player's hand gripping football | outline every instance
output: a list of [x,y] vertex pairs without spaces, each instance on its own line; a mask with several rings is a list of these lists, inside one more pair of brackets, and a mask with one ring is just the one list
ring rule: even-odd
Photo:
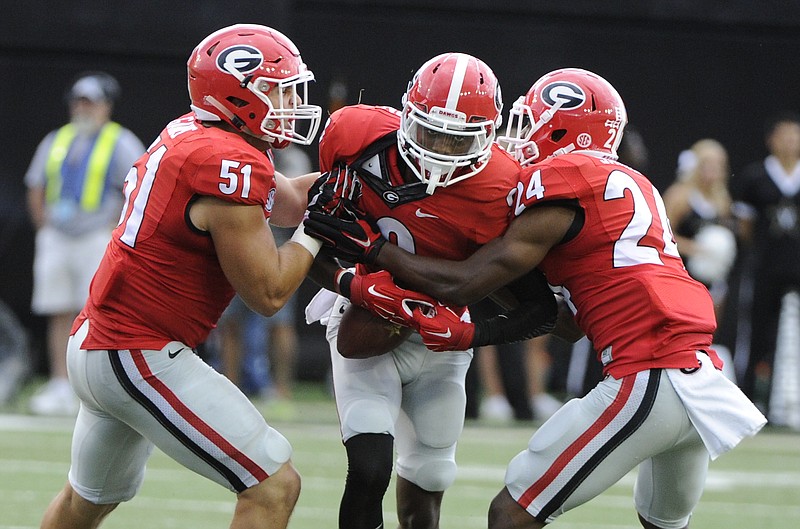
[[307,234],[321,240],[324,246],[328,249],[337,257],[352,263],[358,263],[373,264],[386,241],[375,224],[365,218],[358,218],[353,214],[347,215],[347,218],[311,210],[304,222],[304,229]]
[[333,215],[350,215],[350,213],[344,213],[348,206],[357,202],[361,194],[361,183],[355,174],[346,166],[340,165],[327,172],[320,175],[308,191],[308,212],[318,212]]
[[414,327],[413,313],[415,308],[422,308],[431,309],[437,303],[433,298],[418,292],[401,288],[395,284],[390,273],[384,270],[368,274],[355,274],[348,270],[342,270],[337,275],[335,279],[338,291],[353,303],[367,309],[372,313],[396,324],[409,327]]
[[439,302],[431,307],[420,306],[414,309],[412,313],[413,326],[421,336],[424,344],[430,349],[437,352],[466,350],[472,348],[476,330],[476,326],[466,318],[462,319],[462,315],[469,314],[463,309],[457,309]]

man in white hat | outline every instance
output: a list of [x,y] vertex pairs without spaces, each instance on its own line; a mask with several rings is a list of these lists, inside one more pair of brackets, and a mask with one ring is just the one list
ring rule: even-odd
[[71,324],[85,301],[92,276],[102,257],[112,229],[118,220],[123,198],[122,189],[125,177],[134,162],[144,151],[144,146],[132,132],[111,120],[113,106],[120,93],[119,83],[111,76],[102,72],[88,72],[78,76],[66,94],[70,118],[69,123],[49,133],[39,144],[25,177],[30,215],[37,230],[34,266],[33,311],[48,318],[47,345],[50,379],[30,401],[31,412],[52,416],[77,413],[78,403],[68,383],[64,351]]

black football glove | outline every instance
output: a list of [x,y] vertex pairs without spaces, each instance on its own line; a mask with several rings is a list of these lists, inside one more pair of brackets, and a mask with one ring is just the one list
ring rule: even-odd
[[351,218],[352,214],[348,206],[356,203],[361,195],[361,184],[354,172],[344,165],[338,165],[330,171],[321,174],[310,188],[308,194],[308,212],[319,212]]
[[304,222],[304,229],[307,234],[322,241],[325,248],[329,250],[334,256],[352,263],[373,264],[386,241],[375,224],[367,219],[351,217],[347,219],[316,211],[309,211],[308,215]]

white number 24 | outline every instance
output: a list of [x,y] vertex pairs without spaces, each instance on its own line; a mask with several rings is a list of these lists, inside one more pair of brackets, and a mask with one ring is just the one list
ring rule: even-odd
[[[620,170],[614,170],[609,174],[603,198],[608,201],[623,198],[626,190],[630,192],[633,202],[633,214],[629,222],[614,245],[613,257],[614,267],[622,267],[640,264],[663,264],[657,249],[652,247],[639,244],[651,227],[653,220],[653,214],[643,192],[637,183],[631,176]],[[662,229],[663,253],[675,257],[679,257],[678,248],[674,241],[663,200],[657,190],[653,186],[652,191],[658,216]]]
[[[666,256],[680,257],[675,243],[662,198],[656,189],[652,187],[656,212],[652,211],[639,184],[628,174],[620,170],[614,170],[608,176],[603,198],[607,201],[624,198],[626,189],[633,199],[633,214],[629,222],[614,245],[613,254],[614,267],[634,266],[640,264],[663,264],[657,248],[639,244],[650,229],[653,222],[654,212],[659,219],[662,229],[661,238],[663,242],[662,250]],[[515,215],[519,215],[525,208],[522,200],[529,200],[534,196],[541,200],[545,194],[545,187],[542,182],[541,171],[536,169],[532,174],[528,184],[525,188],[521,182],[508,196],[508,202],[510,206],[515,203]]]

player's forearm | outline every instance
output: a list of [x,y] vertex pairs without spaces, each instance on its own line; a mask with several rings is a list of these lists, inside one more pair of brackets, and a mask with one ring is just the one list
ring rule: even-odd
[[311,267],[314,258],[307,249],[296,243],[289,241],[279,248],[276,266],[265,275],[258,274],[258,288],[237,290],[249,307],[253,310],[265,316],[272,316],[286,304],[302,283]]
[[470,270],[464,261],[451,261],[412,254],[392,244],[385,244],[381,250],[376,261],[376,265],[391,272],[398,283],[405,287],[425,293],[443,302],[464,306],[478,301],[492,292],[493,288],[481,284],[478,280],[477,274]]
[[321,253],[316,258],[310,270],[308,275],[318,286],[334,292],[336,291],[334,278],[336,274],[341,268],[338,262],[326,254]]
[[307,206],[308,199],[307,194],[309,188],[320,174],[316,172],[292,178],[288,178],[276,172],[277,191],[270,219],[270,223],[275,226],[286,227],[294,227],[302,222]]

